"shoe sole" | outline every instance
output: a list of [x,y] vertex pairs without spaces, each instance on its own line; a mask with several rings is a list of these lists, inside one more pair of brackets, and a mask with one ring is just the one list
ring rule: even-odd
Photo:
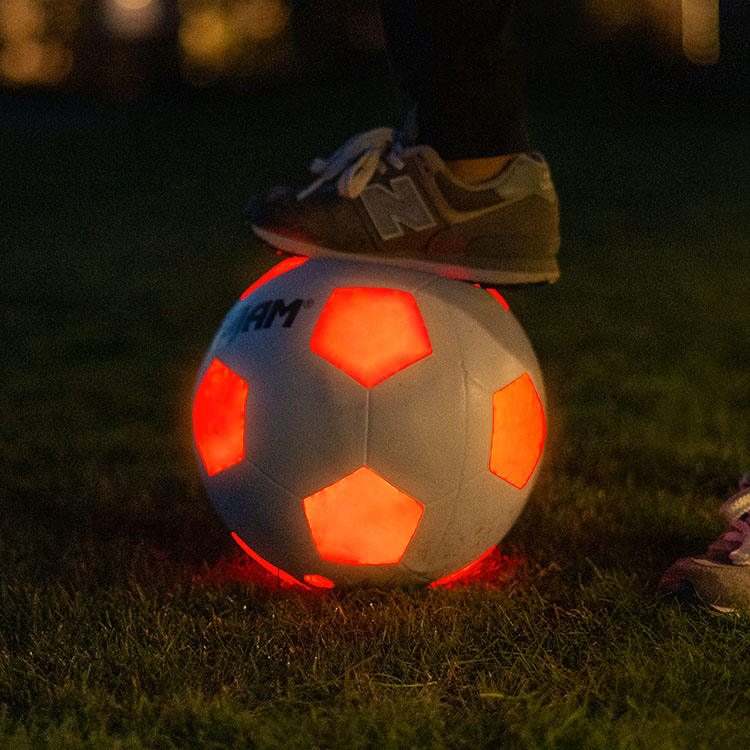
[[552,257],[548,261],[548,268],[532,271],[525,271],[472,267],[422,259],[342,252],[280,235],[256,225],[251,225],[252,231],[262,240],[275,249],[294,255],[306,256],[312,258],[329,258],[387,265],[449,277],[459,280],[491,285],[512,286],[552,283],[558,279],[560,274],[556,260]]

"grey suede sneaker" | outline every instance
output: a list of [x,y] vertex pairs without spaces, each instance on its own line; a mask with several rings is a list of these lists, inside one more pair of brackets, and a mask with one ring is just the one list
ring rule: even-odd
[[255,198],[247,209],[247,221],[256,235],[273,248],[291,254],[312,257],[336,257],[400,266],[484,284],[509,285],[554,282],[559,276],[556,254],[560,243],[558,201],[547,163],[539,153],[522,154],[509,163],[498,175],[480,184],[460,182],[430,146],[403,145],[399,132],[382,127],[356,135],[327,160],[315,160],[310,169],[318,178],[308,187],[298,192],[286,187],[275,188]]
[[681,558],[665,572],[658,588],[661,593],[674,595],[683,602],[696,599],[720,612],[729,613],[742,609],[750,611],[750,474],[745,474],[740,481],[740,491],[731,497],[722,505],[720,510],[730,524],[716,541],[711,544],[702,556]]

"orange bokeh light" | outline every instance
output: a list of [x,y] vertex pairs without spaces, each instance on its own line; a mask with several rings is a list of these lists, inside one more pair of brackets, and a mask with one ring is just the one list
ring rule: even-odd
[[433,353],[427,330],[414,297],[409,292],[377,287],[342,287],[334,290],[325,304],[311,337],[310,346],[312,351],[327,360],[368,389]]
[[519,489],[527,484],[537,465],[542,452],[546,433],[546,422],[540,398],[528,373],[525,373],[493,395],[493,429],[491,446],[490,471]]
[[194,434],[199,453],[209,476],[213,476],[243,460],[245,455],[245,418],[248,383],[217,359],[214,359],[205,374],[197,390],[192,411]]
[[268,41],[274,39],[282,33],[288,24],[291,14],[290,8],[284,3],[279,0],[243,0],[235,3],[233,8],[235,21],[251,39]]
[[241,299],[245,299],[247,297],[270,280],[279,276],[305,263],[309,258],[301,256],[294,256],[286,259],[277,264],[263,275],[242,294]]
[[213,67],[221,65],[237,48],[239,32],[233,25],[231,20],[221,7],[204,6],[195,8],[183,13],[183,18],[179,31],[179,41],[187,56],[199,64]]
[[423,505],[391,484],[367,467],[363,466],[329,486],[305,498],[303,502],[305,513],[316,548],[323,559],[333,562],[357,565],[376,565],[395,564],[400,561],[415,532],[423,511]]

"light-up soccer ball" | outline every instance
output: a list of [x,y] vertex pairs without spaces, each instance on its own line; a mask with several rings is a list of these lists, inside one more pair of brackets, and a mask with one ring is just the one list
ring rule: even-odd
[[355,584],[392,585],[433,582],[462,570],[497,544],[521,513],[538,468],[545,437],[542,379],[534,353],[522,329],[499,295],[466,283],[382,265],[291,258],[279,264],[247,290],[225,318],[200,368],[193,405],[193,428],[202,476],[210,499],[237,542],[253,559],[284,580],[325,587]]

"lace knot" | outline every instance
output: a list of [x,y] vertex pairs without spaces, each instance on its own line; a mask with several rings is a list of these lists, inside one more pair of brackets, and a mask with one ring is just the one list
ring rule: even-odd
[[404,168],[404,163],[400,156],[401,148],[394,130],[389,128],[377,128],[354,136],[327,159],[315,158],[309,169],[314,175],[318,175],[317,179],[297,194],[297,199],[302,200],[326,183],[336,181],[337,190],[342,197],[355,198],[361,194],[376,172],[384,173],[389,165],[399,170]]

